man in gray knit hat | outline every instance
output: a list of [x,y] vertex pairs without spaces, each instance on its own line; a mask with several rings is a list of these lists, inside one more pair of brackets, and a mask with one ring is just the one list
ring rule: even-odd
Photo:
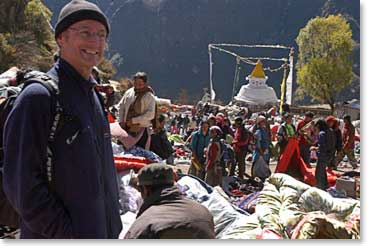
[[182,195],[174,183],[174,174],[172,168],[165,164],[156,163],[147,165],[140,170],[138,176],[138,186],[144,201],[137,215],[137,219],[131,226],[125,236],[125,239],[214,239],[215,237],[213,218],[207,208],[195,201],[189,199]]
[[[107,18],[95,4],[80,0],[74,0],[65,5],[61,11],[55,30],[55,36],[59,51],[59,57],[48,74],[57,80],[60,94],[54,96],[41,84],[33,83],[26,87],[18,97],[8,118],[4,133],[4,190],[9,200],[21,217],[21,238],[118,238],[122,227],[119,212],[118,189],[111,144],[110,128],[95,88],[96,82],[91,75],[92,69],[101,61],[110,29]],[[54,104],[56,98],[62,109],[61,120],[54,141],[49,142],[49,138],[56,114]],[[47,165],[50,150],[52,154],[51,166]]]

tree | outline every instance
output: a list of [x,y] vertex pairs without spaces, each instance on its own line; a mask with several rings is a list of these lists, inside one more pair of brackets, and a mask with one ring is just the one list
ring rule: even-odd
[[25,19],[25,23],[28,29],[32,31],[38,43],[43,45],[47,45],[49,41],[53,39],[52,27],[50,24],[52,13],[40,0],[31,0],[26,6],[24,11]]
[[331,15],[325,18],[319,17],[310,20],[305,27],[301,29],[296,41],[299,47],[299,56],[297,64],[297,80],[301,94],[308,94],[314,99],[320,102],[329,104],[333,114],[335,108],[334,104],[336,95],[344,88],[351,83],[353,78],[352,65],[352,50],[353,46],[352,33],[350,27],[345,18],[340,15]]
[[97,67],[104,73],[100,75],[103,81],[105,81],[109,80],[116,74],[117,70],[110,60],[103,58],[101,62],[99,63]]
[[0,73],[8,69],[10,66],[15,65],[15,57],[16,49],[12,46],[8,44],[7,37],[11,34],[2,34],[0,33]]
[[185,89],[181,89],[178,95],[178,97],[176,101],[177,104],[181,104],[184,105],[189,104],[190,100],[189,99],[188,91]]
[[39,0],[15,0],[9,1],[8,0],[0,2],[0,6],[10,10],[8,12],[1,10],[3,14],[0,29],[2,32],[0,39],[0,62],[1,60],[0,72],[7,69],[12,66],[16,66],[22,68],[31,68],[46,71],[52,66],[53,60],[53,55],[56,50],[56,43],[54,39],[50,23],[52,12]]

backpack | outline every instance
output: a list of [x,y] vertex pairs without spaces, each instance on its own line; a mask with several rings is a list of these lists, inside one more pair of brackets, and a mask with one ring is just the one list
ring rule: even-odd
[[[0,103],[0,181],[0,224],[9,226],[13,228],[18,228],[19,226],[20,217],[8,200],[3,190],[3,160],[4,156],[3,147],[3,134],[5,123],[11,110],[12,110],[14,103],[22,91],[29,85],[34,83],[38,83],[44,86],[50,93],[55,100],[52,100],[55,108],[54,119],[51,127],[51,131],[49,137],[49,143],[52,143],[55,139],[56,131],[58,128],[61,118],[63,109],[57,99],[59,93],[58,82],[56,79],[45,73],[37,71],[32,71],[25,74],[22,78],[17,80],[18,86],[2,86],[1,91],[2,100]],[[51,182],[52,160],[52,151],[48,151],[49,155],[46,168],[47,172],[47,180]]]
[[224,165],[229,162],[232,162],[234,159],[234,153],[233,149],[230,145],[225,142],[226,141],[222,139],[219,141],[220,145],[220,152],[221,150],[220,158],[220,162],[223,166]]

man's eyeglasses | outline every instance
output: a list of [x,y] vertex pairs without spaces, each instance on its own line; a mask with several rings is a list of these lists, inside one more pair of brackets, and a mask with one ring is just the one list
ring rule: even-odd
[[100,41],[106,41],[107,39],[107,33],[103,31],[97,32],[98,33],[92,32],[88,31],[90,30],[84,29],[68,28],[70,29],[77,32],[80,37],[85,40],[89,40],[94,37],[96,36]]

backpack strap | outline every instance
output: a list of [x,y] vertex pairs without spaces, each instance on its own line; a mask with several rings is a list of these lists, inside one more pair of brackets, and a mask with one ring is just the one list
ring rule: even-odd
[[50,92],[52,99],[52,106],[54,109],[54,115],[53,120],[51,126],[50,133],[48,138],[47,155],[46,171],[47,177],[48,182],[51,183],[52,179],[52,172],[53,152],[50,146],[54,143],[57,130],[63,113],[63,109],[60,103],[59,98],[60,92],[58,84],[58,79],[50,74],[48,74],[36,71],[32,71],[24,76],[25,81],[22,85],[22,91],[28,86],[35,83],[38,83],[45,87]]
[[105,106],[104,99],[101,93],[95,88],[94,89],[94,90],[96,94],[98,99],[103,112],[104,112],[104,114],[107,120],[108,120],[108,113]]

